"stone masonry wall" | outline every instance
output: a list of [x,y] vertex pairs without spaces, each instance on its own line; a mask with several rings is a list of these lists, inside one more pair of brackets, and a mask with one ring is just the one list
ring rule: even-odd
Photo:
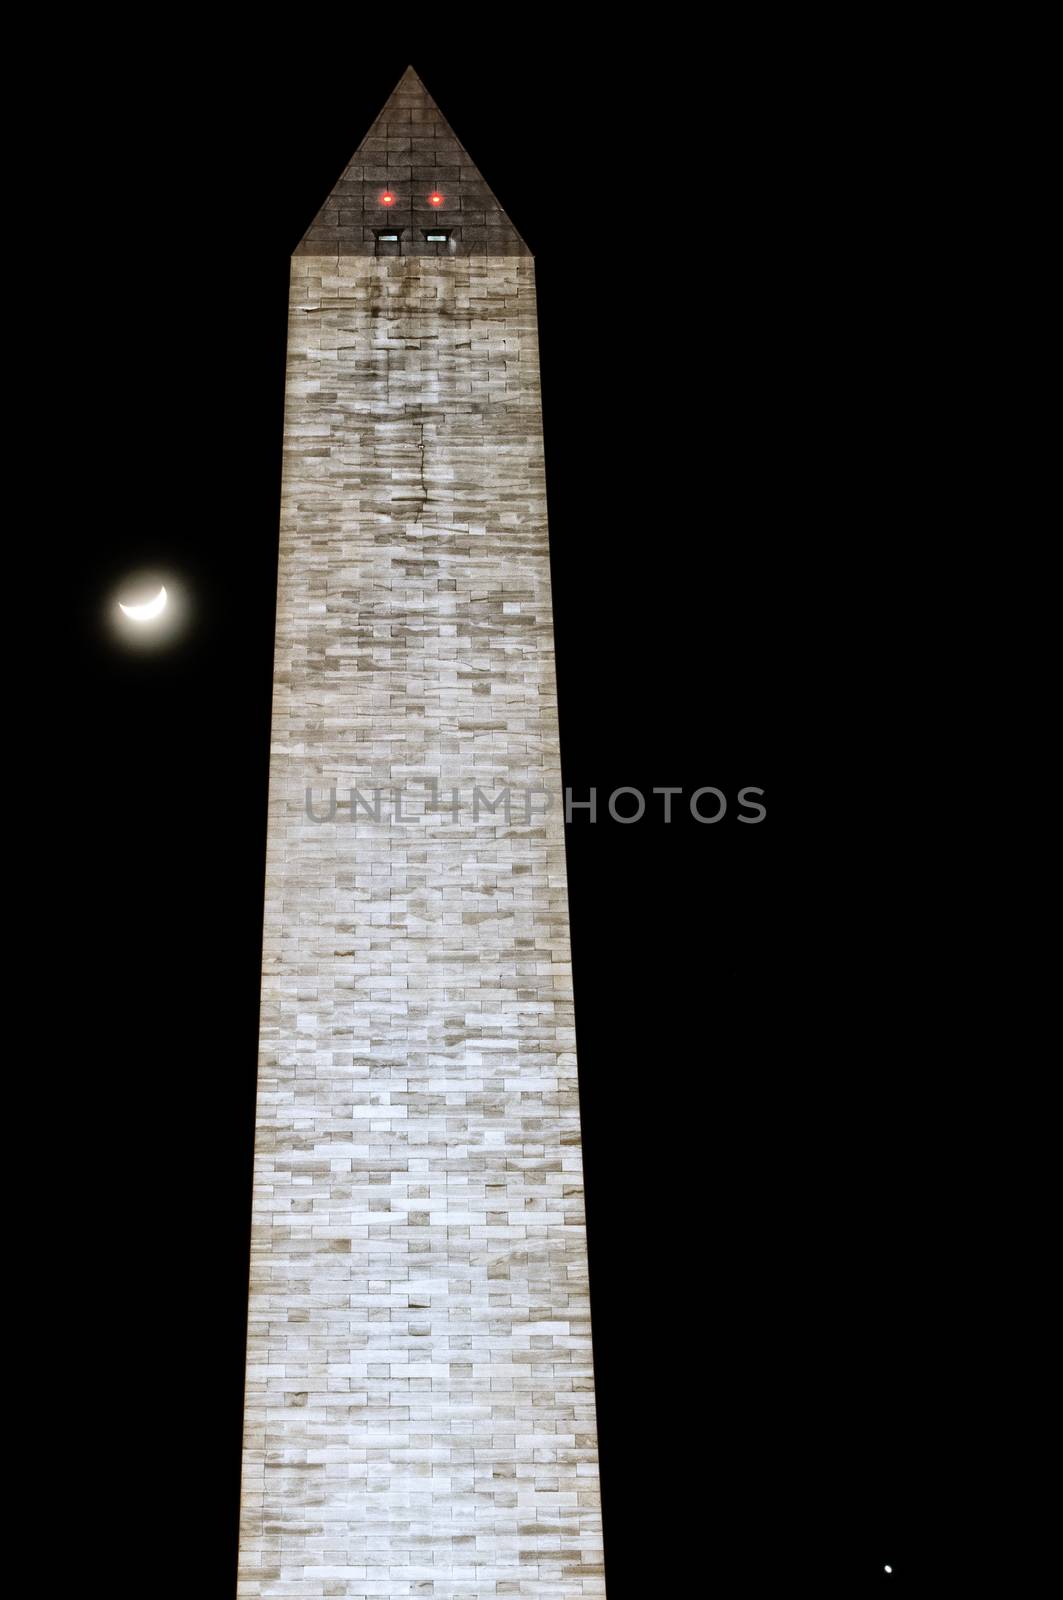
[[[386,259],[298,255],[292,258],[238,1589],[240,1598],[604,1596],[593,1378],[538,365],[534,265],[530,256]],[[471,814],[474,787],[492,802],[508,786],[513,810]],[[354,787],[367,802],[352,819],[343,803]]]

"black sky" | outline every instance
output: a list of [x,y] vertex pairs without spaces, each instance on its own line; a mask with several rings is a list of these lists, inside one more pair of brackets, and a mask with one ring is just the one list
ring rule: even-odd
[[[50,265],[68,328],[47,390],[68,418],[69,455],[55,486],[84,510],[67,535],[74,651],[53,701],[73,742],[79,841],[68,885],[78,1048],[95,1065],[65,1082],[62,1118],[85,1175],[71,1190],[70,1309],[77,1318],[81,1432],[106,1439],[122,1467],[103,1499],[116,1588],[152,1563],[189,1598],[234,1594],[288,269],[291,251],[409,61],[536,254],[564,781],[573,787],[763,787],[767,822],[572,825],[568,847],[609,1596],[667,1600],[696,1592],[859,1593],[863,1582],[964,1575],[965,1406],[957,1368],[974,1241],[953,1213],[964,1162],[950,1133],[952,1068],[939,1036],[924,1032],[935,889],[891,821],[901,782],[925,750],[915,683],[936,649],[918,580],[935,558],[921,506],[918,341],[945,231],[934,182],[953,148],[933,64],[895,39],[822,40],[806,25],[737,42],[615,36],[581,45],[559,31],[512,47],[354,28],[328,41],[319,20],[292,18],[284,36],[235,42],[177,34],[119,67],[101,38],[79,91],[49,100],[62,219]],[[149,658],[119,651],[99,620],[126,571],[156,562],[182,574],[195,602],[192,628],[172,650]]]

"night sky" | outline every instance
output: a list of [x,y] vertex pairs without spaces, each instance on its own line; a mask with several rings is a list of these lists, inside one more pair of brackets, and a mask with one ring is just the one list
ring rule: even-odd
[[[955,1221],[962,1174],[944,1040],[920,1020],[933,981],[933,897],[893,821],[918,754],[908,717],[929,635],[919,580],[930,561],[918,505],[924,435],[911,425],[912,339],[944,226],[933,195],[951,139],[920,56],[856,41],[843,69],[808,27],[732,43],[620,36],[596,47],[542,35],[517,52],[379,28],[337,33],[309,12],[260,40],[159,39],[131,72],[97,38],[94,74],[60,116],[67,242],[54,271],[70,321],[62,366],[72,455],[58,476],[86,509],[68,535],[74,654],[60,703],[73,754],[79,847],[69,880],[72,1016],[86,1064],[65,1087],[62,1120],[84,1167],[68,1199],[68,1304],[78,1316],[79,1430],[106,1439],[123,1464],[119,1478],[97,1483],[115,1592],[161,1593],[145,1570],[190,1598],[234,1595],[289,255],[410,61],[536,255],[563,774],[576,796],[632,785],[651,801],[638,824],[573,822],[567,840],[607,1568],[610,1599],[802,1592],[856,1594],[866,1582],[960,1579],[973,1559],[963,1528],[964,1398],[957,1374],[974,1242]],[[174,572],[191,597],[185,634],[155,654],[123,650],[103,621],[129,572],[150,564]],[[732,803],[720,824],[700,827],[682,806],[666,827],[652,788],[718,786]],[[738,823],[738,789],[763,788],[764,824]],[[217,387],[218,350],[231,356],[231,381]]]

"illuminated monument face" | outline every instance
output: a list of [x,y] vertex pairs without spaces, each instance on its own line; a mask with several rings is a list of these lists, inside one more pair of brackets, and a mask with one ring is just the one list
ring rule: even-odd
[[[604,1583],[532,256],[411,69],[407,71],[294,254],[291,272],[238,1588],[239,1597],[604,1596]],[[474,789],[493,802],[507,788],[512,806],[472,811]]]

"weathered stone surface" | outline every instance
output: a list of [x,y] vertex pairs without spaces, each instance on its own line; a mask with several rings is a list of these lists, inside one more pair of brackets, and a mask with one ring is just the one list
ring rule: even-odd
[[[373,229],[389,225],[403,229],[401,252],[404,256],[456,256],[487,253],[504,257],[529,255],[529,250],[414,71],[409,66],[298,245],[295,255],[334,254],[339,257],[378,254]],[[451,233],[445,246],[424,241],[421,230],[434,225]],[[394,195],[394,204],[386,206],[380,202],[385,189]],[[429,194],[441,193],[441,205],[429,204]]]
[[[533,268],[528,254],[383,259],[359,253],[320,257],[300,250],[291,274],[238,1595],[242,1598],[342,1596],[484,1600],[486,1596],[604,1596],[604,1587]],[[331,785],[346,794],[400,789],[403,823],[385,793],[380,813],[316,822],[306,814],[306,787],[324,817]],[[508,786],[514,813],[469,812],[475,787],[492,800]],[[547,815],[525,822],[524,790],[545,790]]]

